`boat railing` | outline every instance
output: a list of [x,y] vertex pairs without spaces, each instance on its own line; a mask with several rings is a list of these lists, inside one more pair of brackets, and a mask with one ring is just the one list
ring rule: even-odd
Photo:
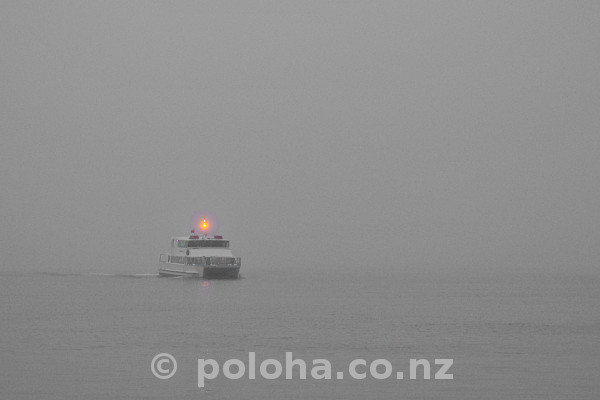
[[241,257],[192,257],[176,256],[172,256],[168,254],[160,254],[159,261],[180,264],[189,265],[212,266],[241,266]]
[[225,266],[229,265],[232,266],[236,265],[240,265],[242,259],[238,257],[237,258],[231,257],[216,257],[187,257],[187,264],[190,265],[218,266]]

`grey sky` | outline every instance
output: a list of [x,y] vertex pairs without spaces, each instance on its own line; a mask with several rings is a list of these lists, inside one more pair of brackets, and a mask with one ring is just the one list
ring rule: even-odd
[[158,254],[167,248],[169,236],[185,233],[193,213],[204,210],[218,214],[221,233],[231,238],[234,251],[244,258],[244,268],[299,268],[305,266],[402,270],[435,269],[556,270],[597,271],[600,257],[600,3],[595,1],[463,2],[133,2],[1,2],[0,7],[0,167],[0,207],[2,270],[156,271]]

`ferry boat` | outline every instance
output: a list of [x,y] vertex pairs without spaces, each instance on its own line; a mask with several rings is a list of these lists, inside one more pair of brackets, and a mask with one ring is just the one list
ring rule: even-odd
[[241,266],[241,257],[234,257],[229,247],[229,241],[218,235],[210,237],[206,234],[198,234],[192,229],[189,237],[171,237],[171,248],[169,254],[160,254],[158,271],[160,276],[184,276],[206,278],[235,279],[239,277],[239,273]]

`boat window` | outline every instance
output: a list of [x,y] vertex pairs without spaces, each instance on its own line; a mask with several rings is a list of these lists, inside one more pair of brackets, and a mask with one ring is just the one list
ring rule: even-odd
[[178,256],[170,256],[170,262],[172,263],[181,264],[185,264],[186,262],[186,257]]
[[198,248],[210,247],[215,248],[228,248],[229,246],[229,241],[227,240],[191,240],[187,241],[186,246],[181,246],[183,247]]
[[182,248],[229,248],[229,240],[218,240],[210,239],[208,240],[180,240],[176,241],[177,247]]

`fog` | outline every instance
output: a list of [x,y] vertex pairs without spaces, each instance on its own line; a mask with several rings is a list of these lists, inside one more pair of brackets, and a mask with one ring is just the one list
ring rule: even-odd
[[349,270],[398,271],[574,272],[598,272],[600,257],[600,2],[467,2],[98,2],[3,2],[0,6],[0,168],[1,267],[6,271],[78,271],[156,273],[159,253],[167,251],[170,236],[187,234],[192,216],[201,210],[217,215],[220,233],[230,239],[234,253],[243,259],[242,275],[259,276],[270,269],[340,268]]

